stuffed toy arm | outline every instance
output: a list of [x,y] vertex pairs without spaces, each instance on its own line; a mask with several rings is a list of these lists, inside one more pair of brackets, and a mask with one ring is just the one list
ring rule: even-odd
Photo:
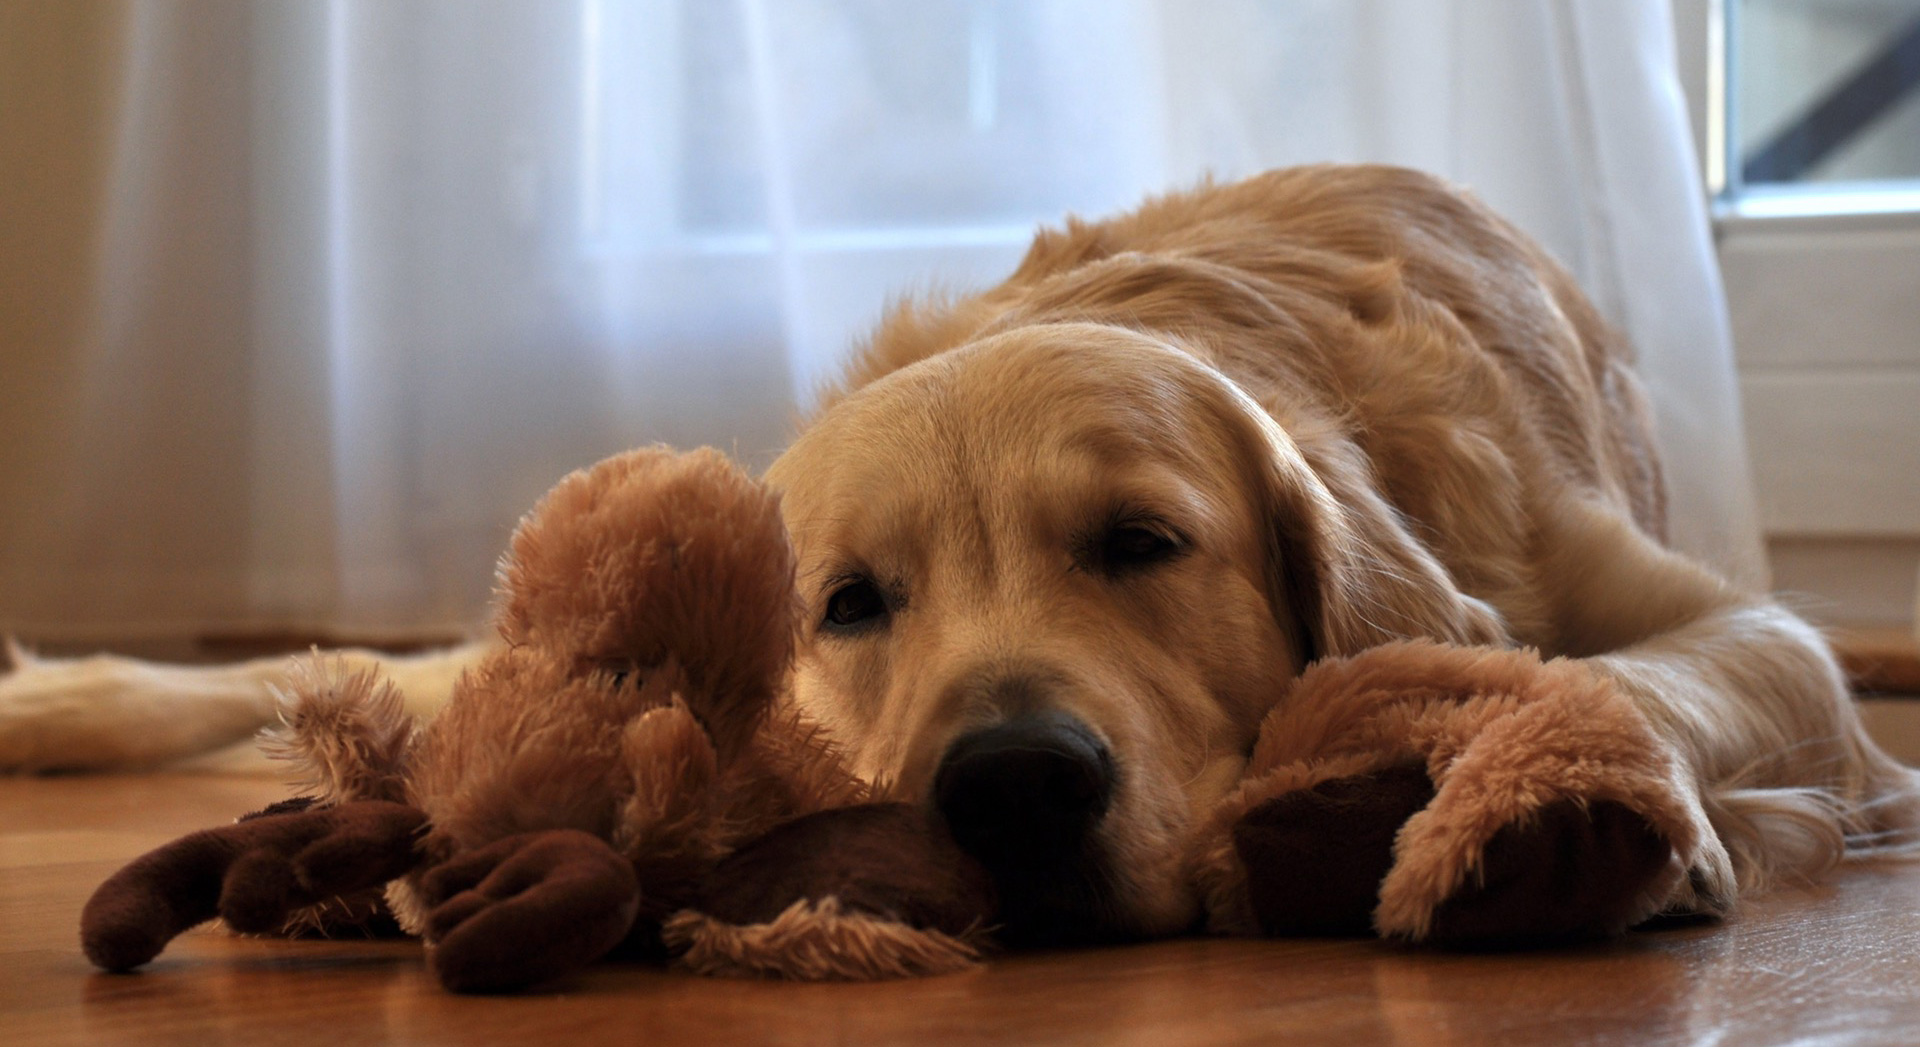
[[[128,971],[155,958],[170,940],[193,926],[218,917],[243,934],[286,931],[289,915],[379,888],[416,865],[414,841],[426,818],[417,810],[398,804],[370,800],[321,809],[296,800],[223,827],[193,833],[136,859],[101,885],[82,911],[82,947],[89,960],[107,971]],[[371,902],[354,915],[363,917]]]
[[1229,933],[1282,935],[1364,933],[1451,946],[1491,946],[1612,935],[1667,909],[1686,892],[1687,877],[1712,831],[1674,752],[1627,697],[1576,660],[1541,661],[1533,652],[1396,643],[1311,667],[1267,717],[1242,786],[1216,809],[1197,841],[1193,864],[1213,929]]

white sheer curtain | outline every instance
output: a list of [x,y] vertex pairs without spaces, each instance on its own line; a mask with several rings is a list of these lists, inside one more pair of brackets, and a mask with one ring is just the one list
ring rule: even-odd
[[[58,183],[8,177],[0,192],[72,203],[40,232],[85,243],[64,284],[42,273],[16,318],[34,319],[0,391],[26,406],[0,433],[0,627],[42,636],[244,627],[411,631],[469,623],[481,613],[492,560],[518,513],[561,472],[638,441],[718,444],[759,465],[779,449],[793,411],[897,291],[984,285],[1011,268],[1036,222],[1126,207],[1150,190],[1329,158],[1410,163],[1465,182],[1548,244],[1640,346],[1664,432],[1679,545],[1750,581],[1764,578],[1721,300],[1674,70],[1663,0],[916,0],[284,0],[73,0],[59,42],[90,60],[76,120],[33,122],[34,109],[78,104],[24,73],[6,74],[28,116],[9,116],[85,176]],[[17,65],[37,46],[14,41],[0,52]]]

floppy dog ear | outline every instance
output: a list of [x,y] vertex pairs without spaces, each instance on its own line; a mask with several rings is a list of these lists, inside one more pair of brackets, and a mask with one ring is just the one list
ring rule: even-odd
[[1277,611],[1285,607],[1299,626],[1304,660],[1350,655],[1389,641],[1421,638],[1456,644],[1504,644],[1510,641],[1499,614],[1483,602],[1459,591],[1448,571],[1412,534],[1405,519],[1377,490],[1363,452],[1342,436],[1296,440],[1269,419],[1261,418],[1270,463],[1268,512],[1273,543],[1269,585]]

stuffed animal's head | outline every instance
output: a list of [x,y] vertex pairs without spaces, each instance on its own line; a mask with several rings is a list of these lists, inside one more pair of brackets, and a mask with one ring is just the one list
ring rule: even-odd
[[627,452],[570,475],[553,488],[519,525],[499,571],[498,629],[509,647],[539,647],[580,675],[600,672],[636,688],[653,672],[669,665],[686,676],[688,697],[722,751],[735,750],[750,735],[761,712],[785,681],[794,646],[796,614],[793,560],[775,495],[711,448],[684,454],[655,446]]

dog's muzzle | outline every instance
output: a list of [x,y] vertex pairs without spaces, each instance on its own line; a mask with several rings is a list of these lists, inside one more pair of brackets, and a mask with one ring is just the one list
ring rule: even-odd
[[1027,715],[965,735],[951,744],[936,774],[932,799],[957,843],[989,869],[1000,893],[1008,938],[1038,941],[1076,940],[1099,936],[1108,893],[1103,863],[1091,836],[1111,805],[1115,786],[1114,764],[1107,746],[1085,725],[1067,713],[1049,711]]

